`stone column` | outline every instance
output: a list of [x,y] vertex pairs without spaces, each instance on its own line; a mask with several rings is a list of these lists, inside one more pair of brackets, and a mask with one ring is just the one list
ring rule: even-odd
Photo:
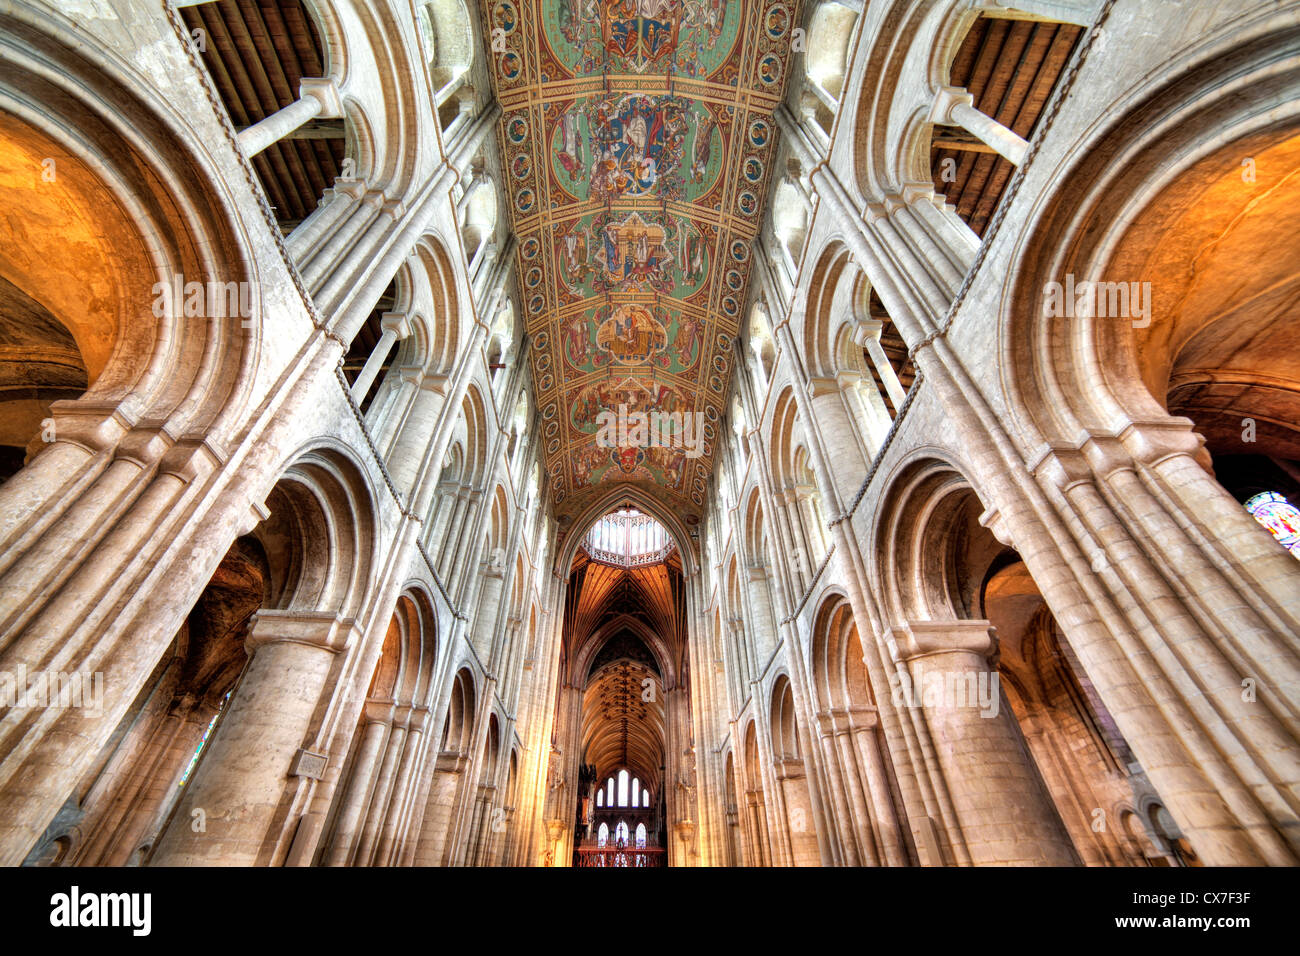
[[376,845],[391,801],[391,796],[397,783],[397,765],[406,743],[411,707],[407,705],[399,705],[395,708],[390,732],[384,752],[358,844],[355,863],[364,866],[373,865]]
[[408,817],[412,793],[418,786],[420,760],[430,717],[428,708],[416,707],[411,709],[408,719],[405,744],[397,774],[397,785],[389,804],[375,858],[375,865],[393,865]]
[[775,646],[777,639],[767,572],[762,565],[747,567],[750,597],[752,629],[755,637],[755,651],[759,658],[754,663],[755,674],[765,665]]
[[336,229],[345,216],[353,211],[365,193],[364,185],[360,180],[338,177],[332,187],[326,188],[316,208],[286,239],[286,245],[300,269],[304,268],[319,244]]
[[791,866],[815,866],[820,864],[821,858],[813,817],[813,813],[803,761],[793,758],[786,758],[775,761],[774,770],[786,810],[785,814],[789,837]]
[[369,700],[364,706],[365,725],[361,734],[361,743],[344,793],[341,800],[338,821],[325,864],[331,866],[343,866],[349,864],[362,815],[368,805],[375,765],[381,747],[393,718],[395,704],[391,701]]
[[922,708],[937,759],[951,794],[956,819],[950,828],[953,838],[963,840],[975,865],[1077,865],[1081,862],[1022,739],[1009,707],[1002,702],[996,665],[997,639],[988,621],[911,622],[889,632],[899,661],[906,661],[911,678],[909,687],[900,680],[897,692],[903,706]]
[[351,393],[358,405],[364,400],[393,345],[410,334],[410,324],[406,314],[389,312],[381,314],[381,335],[358,377],[352,386]]
[[482,489],[468,488],[465,493],[463,506],[460,512],[458,523],[452,537],[448,542],[451,547],[451,560],[445,577],[449,583],[462,581],[462,575],[472,562],[479,559],[479,550],[476,531],[479,523],[476,519],[476,512],[483,498]]
[[442,866],[446,841],[462,775],[469,762],[466,755],[458,751],[445,751],[437,755],[434,766],[433,779],[419,836],[414,861],[415,866]]
[[245,646],[250,660],[221,724],[190,783],[175,817],[160,841],[150,864],[161,866],[210,865],[251,865],[268,862],[262,857],[292,776],[320,777],[325,757],[301,751],[339,654],[353,641],[354,623],[329,612],[259,611],[254,617]]
[[[800,409],[809,423],[807,431],[815,469],[828,510],[833,513],[839,509],[835,500],[851,500],[867,471],[874,449],[868,447],[862,428],[857,427],[845,404],[845,399],[857,389],[858,375],[843,374],[835,379],[809,379],[806,398],[800,402]],[[887,410],[876,393],[879,409],[872,409],[871,416],[862,416],[875,434],[871,436],[877,448],[884,432],[889,426]],[[822,445],[835,449],[832,467],[830,454],[823,456]],[[862,402],[853,402],[861,409]],[[869,389],[874,392],[874,382]]]
[[382,414],[375,424],[373,431],[374,442],[381,455],[390,461],[390,474],[394,473],[396,464],[410,456],[396,456],[394,442],[414,408],[412,402],[425,376],[420,366],[398,366],[396,384],[390,399],[384,403]]
[[845,846],[846,854],[859,858],[852,865],[879,866],[880,862],[875,845],[875,835],[871,825],[866,796],[858,771],[847,714],[842,710],[832,710],[818,715],[819,729],[823,736],[823,749],[837,779],[836,784],[840,790],[840,803],[845,812],[841,813],[841,831],[848,841]]
[[896,409],[901,407],[907,395],[879,340],[883,329],[883,322],[877,319],[865,319],[860,321],[854,335],[855,343],[865,348],[886,389],[891,401]]
[[1028,143],[1013,131],[973,107],[973,95],[968,91],[960,88],[947,86],[939,88],[928,120],[935,124],[961,126],[1016,166],[1022,163],[1028,149]]
[[873,706],[852,708],[847,713],[848,724],[856,749],[860,770],[869,794],[869,805],[883,865],[897,866],[908,865],[907,855],[877,735],[880,723],[878,710]]
[[237,137],[240,145],[248,157],[256,155],[316,117],[339,118],[344,116],[339,91],[332,78],[303,78],[300,84],[300,98],[293,103],[240,132]]
[[479,601],[475,602],[474,625],[471,635],[471,643],[480,660],[490,663],[492,651],[492,643],[500,613],[506,572],[504,562],[498,564],[492,561],[492,554],[488,554],[488,563],[481,568],[479,574],[481,581],[479,593]]
[[335,189],[350,198],[346,201],[334,200],[344,205],[336,222],[322,229],[322,235],[312,247],[305,247],[299,265],[302,278],[314,295],[322,291],[325,284],[334,273],[350,261],[349,251],[382,215],[385,201],[382,191],[367,191],[362,184],[344,186],[336,181]]

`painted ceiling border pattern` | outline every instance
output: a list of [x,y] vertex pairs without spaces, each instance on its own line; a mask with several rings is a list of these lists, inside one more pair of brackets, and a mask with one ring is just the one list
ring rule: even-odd
[[[784,95],[790,40],[800,15],[799,2],[773,0],[486,0],[481,6],[501,119],[498,128],[505,192],[516,240],[516,263],[547,470],[556,509],[575,510],[606,481],[645,487],[688,519],[702,510],[748,289],[752,258],[771,179],[777,136],[773,114]],[[609,448],[598,445],[596,415],[622,404],[634,411],[690,411],[699,416],[703,454],[692,459],[679,448]]]

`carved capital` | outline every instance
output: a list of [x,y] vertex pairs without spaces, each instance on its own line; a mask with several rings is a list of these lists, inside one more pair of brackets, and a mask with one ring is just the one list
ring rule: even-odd
[[909,661],[938,654],[961,653],[974,654],[991,661],[997,657],[998,645],[995,630],[988,621],[967,620],[963,621],[935,622],[923,621],[909,622],[903,626],[890,629],[889,634],[891,641],[897,648],[896,660]]
[[260,648],[267,645],[288,643],[303,645],[336,654],[345,650],[352,642],[355,632],[354,621],[326,612],[297,612],[270,610],[260,610],[253,616],[249,634],[245,641],[245,648],[250,657]]

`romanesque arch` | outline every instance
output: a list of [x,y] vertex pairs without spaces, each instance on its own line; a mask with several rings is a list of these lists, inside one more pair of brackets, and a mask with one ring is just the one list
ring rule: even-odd
[[783,813],[782,829],[788,834],[792,864],[796,866],[815,866],[821,863],[817,830],[804,754],[806,746],[789,676],[782,673],[773,684],[769,706],[770,735],[774,773],[781,798],[780,803]]
[[[245,644],[250,659],[224,714],[149,861],[158,865],[203,864],[216,855],[235,854],[248,863],[285,859],[299,816],[307,810],[320,777],[318,761],[327,764],[339,707],[333,691],[360,645],[355,619],[371,593],[375,532],[371,488],[360,470],[342,451],[322,445],[297,454],[265,500],[269,515],[251,532],[266,559],[264,598],[252,618]],[[195,810],[229,805],[226,792],[255,784],[258,799],[246,803],[239,814],[218,816],[201,831],[190,826]],[[300,680],[291,694],[278,684],[285,669],[292,669]],[[260,767],[261,778],[251,779],[250,762]]]
[[331,865],[396,865],[413,850],[412,824],[420,791],[420,769],[428,750],[429,717],[438,657],[437,624],[429,596],[418,586],[401,595],[385,633],[382,651],[373,673],[359,721],[321,862]]
[[454,674],[448,695],[437,752],[430,755],[432,781],[429,788],[427,804],[423,809],[415,864],[423,866],[446,865],[455,851],[454,839],[466,802],[471,799],[472,745],[478,707],[476,684],[469,666],[462,666]]
[[[1201,846],[1230,845],[1261,860],[1294,859],[1294,849],[1282,837],[1292,813],[1240,781],[1284,778],[1292,771],[1268,768],[1297,732],[1294,702],[1278,695],[1247,706],[1241,699],[1242,672],[1267,667],[1294,681],[1300,672],[1300,577],[1294,560],[1242,505],[1260,490],[1294,494],[1287,463],[1297,453],[1292,410],[1298,389],[1292,369],[1298,348],[1282,305],[1298,282],[1293,263],[1284,257],[1242,257],[1243,250],[1273,246],[1295,226],[1287,168],[1300,130],[1294,96],[1299,80],[1294,27],[1259,26],[1207,38],[1197,58],[1133,93],[1121,113],[1078,153],[1068,178],[1070,199],[1058,188],[1041,198],[1019,270],[1009,281],[998,346],[1005,365],[1001,383],[1021,443],[1060,443],[1038,470],[1066,521],[1088,515],[1064,542],[1077,580],[1103,603],[1095,634],[1079,642],[1079,655],[1138,751],[1163,738],[1163,749],[1182,753],[1184,779],[1235,780],[1225,813],[1180,798],[1181,781],[1157,781],[1172,813],[1196,845],[1196,830],[1218,832]],[[1148,701],[1172,695],[1178,713],[1241,741],[1230,757],[1179,731],[1181,715],[1140,725],[1133,718]],[[1170,646],[1200,647],[1195,669],[1166,651]],[[1180,610],[1156,615],[1148,610],[1167,600]],[[1216,693],[1201,691],[1209,674]]]

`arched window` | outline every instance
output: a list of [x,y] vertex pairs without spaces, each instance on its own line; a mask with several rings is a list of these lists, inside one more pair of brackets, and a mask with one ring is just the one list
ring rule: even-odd
[[608,844],[609,834],[609,829],[607,824],[602,822],[599,827],[597,833],[597,845],[603,847]]
[[607,784],[606,806],[614,806],[614,797],[615,787],[614,778],[612,777],[608,779]]
[[666,529],[652,517],[629,506],[602,517],[594,524],[584,540],[584,547],[590,557],[600,562],[626,567],[637,567],[662,561],[672,549],[673,543]]
[[641,795],[642,797],[641,806],[647,809],[650,805],[650,795],[648,790],[643,790]]
[[198,762],[199,757],[207,742],[217,722],[233,691],[228,691],[223,698],[204,733],[177,786],[182,788]]
[[1244,503],[1245,507],[1259,523],[1269,530],[1274,537],[1295,556],[1300,559],[1300,511],[1281,494],[1274,492],[1265,492],[1253,496]]
[[604,807],[604,787],[597,793],[596,800],[596,807]]
[[621,807],[625,807],[629,806],[628,799],[629,775],[626,770],[620,770],[617,776],[617,806]]
[[629,829],[626,821],[619,821],[615,829],[615,841],[617,845],[626,845],[629,841]]
[[640,789],[639,779],[634,777],[632,780],[631,797],[631,806],[636,807],[639,805]]
[[644,823],[638,823],[635,832],[635,846],[639,848],[646,846],[647,840],[647,831]]

